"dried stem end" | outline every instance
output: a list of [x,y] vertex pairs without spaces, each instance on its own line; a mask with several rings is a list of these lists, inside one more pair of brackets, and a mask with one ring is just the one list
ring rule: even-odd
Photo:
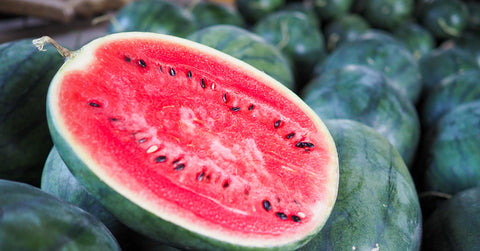
[[32,42],[38,50],[43,51],[45,51],[44,47],[46,43],[49,43],[56,48],[59,53],[65,58],[67,58],[71,57],[72,53],[73,52],[69,50],[57,43],[55,40],[48,36],[43,36],[43,37],[36,39],[35,38]]

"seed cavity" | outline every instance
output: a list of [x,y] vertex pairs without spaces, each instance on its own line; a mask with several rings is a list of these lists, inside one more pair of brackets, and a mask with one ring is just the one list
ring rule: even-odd
[[159,156],[155,158],[155,162],[160,163],[165,162],[167,160],[166,156],[162,155],[160,156]]
[[113,122],[120,121],[118,120],[120,119],[116,118],[113,117],[108,119]]
[[250,111],[252,111],[253,110],[255,106],[252,104],[248,107],[249,112]]
[[301,148],[313,148],[314,146],[314,144],[309,142],[305,142],[301,141],[302,142],[297,142],[295,146]]
[[240,109],[240,107],[231,107],[231,110],[235,112],[239,111]]
[[185,164],[181,163],[181,164],[176,165],[174,169],[175,171],[179,171],[184,169],[185,168]]
[[274,127],[275,128],[279,128],[282,122],[281,120],[277,120],[276,122],[275,120]]
[[171,67],[169,73],[171,76],[175,76],[175,74],[176,74],[174,69],[172,68]]
[[287,134],[285,138],[288,139],[290,139],[294,137],[295,135],[295,133],[293,132],[288,134]]
[[189,70],[187,73],[187,77],[190,78],[192,78],[192,72]]
[[291,219],[295,222],[301,222],[301,218],[299,216],[295,215],[291,215]]
[[206,84],[204,79],[203,78],[200,80],[200,84],[202,88],[206,88]]
[[223,102],[226,103],[227,103],[227,93],[224,93],[222,97]]
[[146,66],[146,62],[144,60],[140,59],[138,61],[139,66],[142,66],[140,67],[145,68]]
[[91,101],[87,103],[90,105],[90,106],[98,108],[101,107],[99,103],[95,101]]
[[124,60],[127,62],[131,62],[131,58],[127,56],[124,56]]
[[298,216],[302,218],[305,218],[306,215],[304,214],[306,213],[300,212],[296,214],[298,215]]
[[277,217],[278,217],[282,220],[284,220],[288,219],[288,217],[285,213],[281,212],[277,212],[275,213]]
[[[154,145],[153,145],[147,149],[147,153],[152,153],[158,150],[158,146]],[[143,138],[138,141],[141,143],[142,143],[142,142],[139,141],[141,141],[143,140],[143,142],[147,139]]]
[[264,209],[267,211],[270,211],[271,209],[271,203],[267,200],[263,200],[262,204]]

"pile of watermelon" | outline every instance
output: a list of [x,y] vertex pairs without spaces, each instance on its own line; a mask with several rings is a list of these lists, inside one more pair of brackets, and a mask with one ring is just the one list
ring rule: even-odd
[[0,250],[446,250],[475,250],[480,244],[480,46],[480,3],[466,0],[268,0],[192,1],[184,5],[169,0],[137,0],[126,5],[115,14],[103,36],[77,48],[64,48],[49,37],[21,39],[0,45]]

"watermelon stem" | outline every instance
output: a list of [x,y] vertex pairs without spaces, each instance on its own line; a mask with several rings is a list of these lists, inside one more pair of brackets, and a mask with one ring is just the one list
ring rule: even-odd
[[36,39],[35,38],[32,42],[36,47],[39,51],[45,51],[44,47],[46,43],[49,43],[56,48],[59,53],[65,58],[70,58],[72,54],[72,51],[71,51],[57,43],[55,40],[48,36],[43,36],[43,37]]

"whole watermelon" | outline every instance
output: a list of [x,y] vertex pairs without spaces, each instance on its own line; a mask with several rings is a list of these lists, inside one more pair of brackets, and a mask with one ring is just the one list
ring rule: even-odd
[[0,180],[0,250],[121,250],[116,240],[106,226],[95,217],[81,209],[66,202],[33,186],[23,183],[5,180]]
[[43,164],[52,145],[46,121],[46,110],[44,104],[46,100],[47,91],[50,81],[56,72],[64,62],[63,57],[50,46],[46,52],[39,52],[32,44],[31,39],[23,39],[0,44],[0,56],[1,60],[0,69],[0,164],[0,179],[6,179],[24,182],[37,186],[40,184],[40,178]]
[[311,80],[302,91],[301,95],[307,104],[321,117],[325,119],[350,119],[360,122],[373,128],[382,135],[399,151],[406,163],[410,165],[413,161],[420,138],[420,123],[415,108],[407,98],[396,91],[388,79],[379,71],[369,67],[354,65],[348,65],[341,68],[325,72],[321,75]]
[[321,250],[420,250],[422,223],[421,209],[413,181],[408,170],[396,149],[382,136],[372,129],[360,123],[349,120],[327,120],[326,123],[334,138],[338,150],[340,165],[340,174],[339,193],[332,213],[322,231],[311,241],[301,248],[302,251]]

